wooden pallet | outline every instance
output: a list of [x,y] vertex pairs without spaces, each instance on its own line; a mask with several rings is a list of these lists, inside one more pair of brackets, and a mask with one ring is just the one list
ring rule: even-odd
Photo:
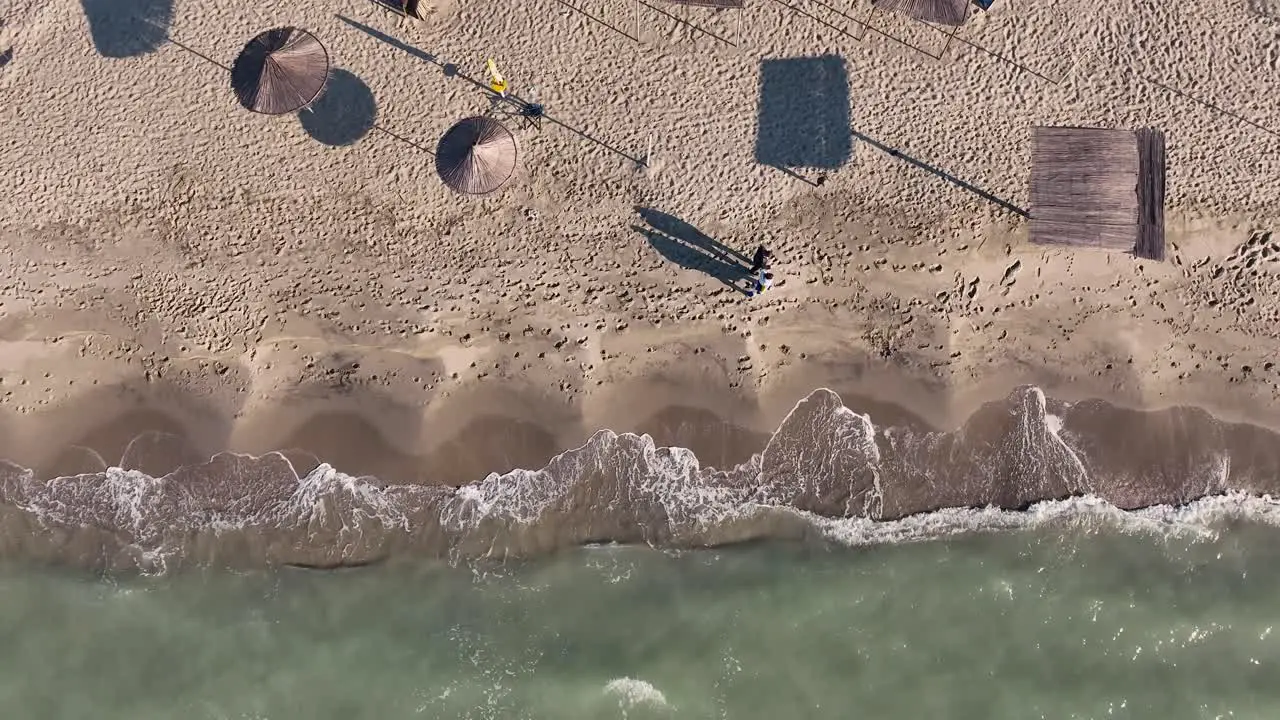
[[1138,234],[1134,250],[1135,254],[1142,257],[1160,261],[1165,259],[1164,206],[1166,167],[1165,137],[1162,131],[1152,128],[1145,128],[1137,131],[1139,160],[1138,195],[1139,213]]

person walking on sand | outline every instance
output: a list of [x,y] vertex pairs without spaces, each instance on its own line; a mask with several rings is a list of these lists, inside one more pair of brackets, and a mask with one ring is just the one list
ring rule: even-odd
[[759,245],[754,254],[750,272],[751,275],[757,275],[761,270],[765,268],[772,257],[772,254],[763,244]]
[[772,272],[761,268],[756,279],[754,287],[748,297],[754,297],[760,294],[766,290],[772,287],[774,277]]

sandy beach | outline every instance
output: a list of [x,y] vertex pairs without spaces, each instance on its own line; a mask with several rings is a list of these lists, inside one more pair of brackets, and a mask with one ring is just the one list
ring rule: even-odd
[[[155,477],[224,450],[256,454],[282,449],[301,473],[321,462],[386,483],[460,485],[519,468],[533,470],[602,429],[650,434],[658,445],[690,448],[703,465],[729,469],[756,454],[799,400],[823,386],[880,425],[955,430],[983,403],[1031,383],[1059,401],[1095,399],[1135,409],[1199,406],[1222,420],[1280,428],[1278,337],[1280,285],[1280,12],[1263,0],[1226,4],[998,0],[948,39],[942,31],[852,1],[752,0],[739,12],[609,0],[442,3],[426,21],[400,17],[367,0],[305,0],[275,8],[231,2],[126,1],[134,15],[111,14],[98,3],[14,1],[3,12],[0,75],[0,455],[45,479],[131,465]],[[1038,125],[1162,128],[1168,138],[1167,261],[1029,244],[1026,218],[1031,128]],[[521,152],[516,178],[493,196],[462,197],[441,184],[433,165],[434,144],[453,121],[486,112],[491,100],[476,84],[488,57],[548,114],[539,129],[509,119]],[[229,88],[227,67],[252,35],[280,24],[306,27],[327,46],[334,73],[315,111],[269,118],[244,111]],[[819,59],[849,127],[846,152],[786,133],[818,112],[762,85],[762,71],[786,84],[795,58]],[[755,299],[723,283],[724,261],[699,249],[711,240],[748,256],[760,242],[773,249],[779,285]],[[131,440],[150,430],[183,439],[125,459]],[[795,167],[771,167],[769,158],[794,158]]]

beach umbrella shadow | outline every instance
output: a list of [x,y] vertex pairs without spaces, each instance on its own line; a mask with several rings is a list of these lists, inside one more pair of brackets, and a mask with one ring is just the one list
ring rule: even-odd
[[346,69],[334,69],[329,77],[324,93],[307,108],[299,111],[298,116],[302,126],[309,136],[323,144],[334,147],[350,145],[358,141],[370,132],[375,123],[377,114],[377,103],[371,90],[365,82]]
[[173,17],[173,0],[80,0],[87,21],[91,41],[99,55],[110,58],[128,58],[147,54],[155,51],[167,41],[167,33]]
[[755,141],[756,162],[786,171],[790,168],[838,169],[852,157],[849,77],[845,59],[831,54],[818,57],[764,58],[760,63],[757,131]]

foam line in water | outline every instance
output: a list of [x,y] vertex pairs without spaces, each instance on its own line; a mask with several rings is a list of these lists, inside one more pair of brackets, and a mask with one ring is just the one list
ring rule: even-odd
[[593,542],[646,543],[657,547],[690,548],[766,538],[822,537],[849,544],[910,541],[982,530],[1014,529],[1070,519],[1128,527],[1207,529],[1225,519],[1248,517],[1273,523],[1277,510],[1263,496],[1280,495],[1280,437],[1260,427],[1226,424],[1189,407],[1139,413],[1092,400],[1067,406],[1028,386],[981,408],[953,433],[876,426],[872,417],[847,408],[831,390],[817,390],[795,405],[760,453],[727,471],[703,467],[688,449],[658,447],[649,436],[600,430],[582,446],[559,454],[541,469],[494,474],[461,488],[379,482],[321,464],[302,478],[278,452],[257,457],[225,453],[158,478],[120,468],[41,481],[25,468],[0,463],[0,554],[103,567],[154,570],[189,564],[342,566],[365,564],[403,553],[453,559],[524,557]]

